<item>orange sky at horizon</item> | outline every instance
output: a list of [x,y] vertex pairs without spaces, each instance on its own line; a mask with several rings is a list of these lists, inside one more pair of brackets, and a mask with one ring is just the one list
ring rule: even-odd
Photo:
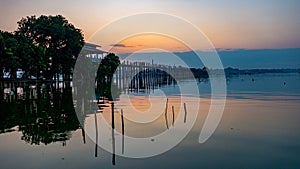
[[110,50],[110,52],[117,53],[132,53],[140,51],[146,52],[144,51],[148,49],[152,52],[161,52],[162,50],[166,51],[175,52],[184,52],[192,50],[189,48],[184,44],[178,40],[173,38],[158,34],[141,34],[143,35],[138,35],[127,38],[121,41],[116,44],[115,45],[111,44],[113,46]]
[[[83,31],[85,40],[88,42],[95,32],[110,23],[123,17],[135,14],[149,12],[165,13],[183,18],[192,24],[203,32],[213,44],[217,48],[249,49],[284,48],[300,48],[300,36],[299,32],[300,28],[299,20],[300,12],[298,8],[300,1],[294,0],[288,0],[284,1],[276,0],[251,0],[247,1],[233,0],[227,2],[220,0],[213,1],[207,0],[193,0],[189,1],[177,0],[157,0],[147,1],[127,0],[119,1],[97,0],[84,1],[76,0],[68,0],[62,1],[54,0],[50,1],[42,0],[29,0],[25,1],[15,0],[2,0],[0,7],[0,30],[13,31],[17,28],[17,22],[23,17],[35,15],[37,16],[44,15],[62,15],[68,19],[68,21]],[[105,43],[101,40],[97,44],[103,46],[110,45],[109,42]],[[129,46],[140,45],[129,41],[124,44]],[[166,40],[162,46],[165,46],[170,41]],[[177,50],[175,44],[172,49]],[[147,45],[145,40],[142,45]]]

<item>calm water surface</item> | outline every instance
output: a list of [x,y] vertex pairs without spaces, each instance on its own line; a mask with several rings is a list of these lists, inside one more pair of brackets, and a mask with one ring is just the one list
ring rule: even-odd
[[[268,168],[300,168],[300,116],[299,107],[300,99],[300,74],[259,74],[248,76],[234,76],[227,79],[228,94],[225,109],[222,120],[217,129],[210,139],[202,144],[198,144],[198,138],[210,105],[210,81],[199,81],[200,97],[192,94],[186,97],[187,113],[187,124],[192,114],[198,114],[195,125],[183,141],[172,149],[160,155],[148,158],[136,159],[115,156],[99,147],[89,138],[94,136],[88,133],[90,128],[95,128],[95,116],[100,127],[102,123],[99,114],[101,113],[108,124],[112,124],[111,115],[111,104],[107,103],[103,104],[100,111],[88,113],[79,121],[84,123],[83,127],[78,123],[76,115],[72,114],[72,102],[66,101],[72,99],[68,93],[56,93],[50,97],[45,96],[33,103],[25,101],[14,101],[1,103],[0,169],[21,168],[35,169],[46,168],[74,168],[78,169],[85,168],[123,168],[208,168],[259,168],[263,169]],[[175,120],[182,124],[183,119],[178,115],[181,104],[179,87],[170,85],[159,89],[168,95],[169,103],[168,125],[164,116],[162,115],[150,123],[140,124],[124,119],[125,135],[135,137],[149,137],[149,144],[158,140],[150,139],[158,134],[167,130],[172,124],[172,118],[171,107],[174,106]],[[155,103],[164,102],[164,97],[154,96],[151,104],[147,93],[132,94],[130,99],[115,101],[115,126],[117,131],[114,135],[118,152],[123,146],[118,140],[122,139],[120,109],[130,115],[129,107],[133,107],[138,110],[145,111],[155,107]],[[124,152],[139,151],[136,147],[127,144],[125,138],[123,147]],[[98,132],[98,142],[112,142],[112,136],[105,137]],[[190,81],[184,81],[183,85],[190,85]],[[59,97],[62,101],[55,101],[55,97]],[[200,104],[200,111],[195,108]],[[35,110],[40,106],[42,110]]]

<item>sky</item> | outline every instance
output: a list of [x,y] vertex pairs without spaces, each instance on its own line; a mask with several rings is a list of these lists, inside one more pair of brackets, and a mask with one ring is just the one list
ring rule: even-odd
[[[110,23],[123,17],[145,12],[156,12],[174,15],[184,19],[195,26],[203,32],[216,48],[249,49],[269,49],[292,48],[300,48],[300,10],[298,9],[300,5],[300,1],[296,0],[210,0],[153,0],[149,1],[141,0],[71,0],[0,0],[0,30],[13,31],[17,28],[17,21],[26,16],[31,15],[53,15],[60,14],[64,16],[73,24],[78,28],[82,29],[86,41],[89,41],[97,31]],[[115,44],[106,40],[98,39],[97,44],[105,47],[115,45],[114,49],[121,53],[125,53],[151,47],[161,47],[165,50],[178,52],[188,50],[180,41],[167,37],[156,35],[151,36],[150,35],[128,37]],[[112,31],[108,36],[113,37],[115,33]]]

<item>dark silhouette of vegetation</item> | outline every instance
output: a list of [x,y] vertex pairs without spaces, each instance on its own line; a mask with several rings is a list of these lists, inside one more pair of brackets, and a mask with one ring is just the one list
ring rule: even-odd
[[[66,88],[61,91],[54,88],[49,83],[41,90],[35,90],[38,92],[36,96],[38,98],[30,99],[17,99],[10,102],[5,101],[0,104],[1,109],[0,110],[0,134],[11,131],[13,127],[18,126],[18,130],[23,133],[21,139],[28,143],[38,145],[42,143],[45,144],[49,144],[53,142],[62,141],[67,141],[70,137],[70,132],[76,130],[80,128],[80,124],[77,118],[73,104],[71,88]],[[33,89],[29,89],[25,92],[24,97],[29,94]]]
[[114,73],[120,64],[120,62],[119,57],[112,53],[109,53],[101,62],[98,69],[97,74],[96,80],[101,84],[102,83],[110,83],[112,79]]
[[103,97],[111,101],[116,100],[118,99],[122,92],[121,89],[118,88],[115,84],[111,83],[100,83],[102,84],[98,84],[96,89],[95,90],[95,94],[97,99],[101,98],[102,97]]
[[[4,32],[0,31],[0,66],[2,70],[11,72],[11,76],[14,77],[15,77],[17,67],[20,66],[20,62],[18,62],[18,59],[16,55],[15,54],[17,50],[17,41],[13,34],[8,32]],[[0,72],[1,78],[3,77],[3,71]]]
[[205,67],[201,69],[192,68],[190,69],[193,74],[195,78],[208,78],[208,75],[207,68]]
[[84,44],[83,35],[80,29],[76,28],[71,24],[61,15],[53,16],[45,16],[43,15],[39,17],[31,16],[21,19],[18,23],[18,27],[16,31],[12,33],[0,31],[0,78],[3,78],[3,70],[9,73],[11,78],[16,78],[16,72],[18,68],[22,69],[25,73],[22,78],[28,78],[33,76],[39,79],[43,77],[44,79],[51,80],[55,77],[57,79],[59,74],[63,75],[63,80],[70,80],[71,75],[78,55]]
[[[97,73],[96,79],[97,83],[96,94],[100,96],[103,96],[109,99],[110,100],[114,100],[113,97],[113,95],[115,96],[119,96],[121,92],[116,85],[115,86],[112,82],[113,75],[120,64],[120,62],[119,57],[112,53],[110,53],[102,60],[98,68]],[[113,94],[111,93],[114,92]]]

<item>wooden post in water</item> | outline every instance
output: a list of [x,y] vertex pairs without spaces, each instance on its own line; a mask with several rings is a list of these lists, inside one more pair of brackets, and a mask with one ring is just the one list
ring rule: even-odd
[[112,124],[112,129],[115,129],[114,118],[114,102],[112,102],[111,105],[111,110]]
[[186,103],[184,103],[184,109],[185,113],[184,118],[184,123],[186,123],[187,112],[186,107]]
[[[81,100],[81,116],[84,117],[85,115],[85,107],[84,109],[85,106],[84,101],[84,97],[82,97]],[[84,125],[84,121],[83,119],[82,126],[82,130],[83,142],[85,145],[86,141],[85,132]]]
[[95,157],[97,157],[98,149],[98,128],[97,121],[97,117],[96,110],[94,114],[95,122],[95,128],[96,136],[95,151]]
[[122,67],[121,72],[121,78],[122,80],[121,84],[122,82],[121,89],[123,91],[125,87],[125,78],[126,78],[125,74],[126,66],[123,64],[125,63],[124,61],[121,65],[121,69]]
[[131,65],[131,63],[129,63],[130,73],[130,90],[132,91],[133,86],[134,82],[133,73],[133,69]]
[[84,126],[84,121],[82,124],[82,128],[81,129],[82,131],[83,143],[86,144],[86,140]]
[[[114,72],[115,76],[115,79],[116,83],[115,83],[118,88],[119,86],[119,73],[118,72]],[[113,81],[114,77],[113,75],[112,83],[114,83],[114,79]],[[117,69],[118,69],[118,68],[117,67]],[[120,69],[120,68],[119,67],[119,69]]]
[[113,152],[112,157],[112,164],[115,165],[115,140],[114,131],[115,127],[114,120],[114,102],[112,102],[111,105],[112,121],[112,148]]
[[165,110],[165,117],[167,129],[169,129],[168,122],[167,114],[168,106],[168,98],[167,98]]
[[143,62],[143,69],[142,67],[143,75],[143,89],[146,89],[146,76],[147,78],[146,69],[146,64],[147,63]]
[[174,110],[174,106],[172,106],[172,126],[174,126],[175,116]]
[[122,154],[124,154],[124,122],[123,109],[121,109],[121,118],[122,132]]

